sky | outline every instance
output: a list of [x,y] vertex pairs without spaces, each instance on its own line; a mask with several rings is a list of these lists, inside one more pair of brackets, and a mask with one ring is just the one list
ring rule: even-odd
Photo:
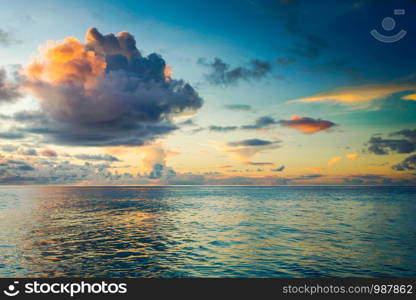
[[[416,185],[416,61],[414,57],[416,1],[363,0],[331,1],[271,0],[179,1],[95,1],[11,1],[0,0],[0,184],[115,185]],[[372,29],[386,37],[398,37],[398,41],[387,43],[373,38]]]

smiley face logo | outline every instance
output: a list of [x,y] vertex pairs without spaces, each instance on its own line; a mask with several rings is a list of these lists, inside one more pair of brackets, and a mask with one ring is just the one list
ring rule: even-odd
[[4,290],[4,294],[10,297],[12,297],[17,296],[20,292],[20,291],[16,289],[16,285],[17,286],[19,282],[18,281],[14,281],[14,284],[11,284],[9,285],[7,290]]
[[[380,33],[375,29],[373,29],[370,33],[374,38],[381,42],[388,43],[393,43],[398,41],[402,39],[407,33],[406,31],[402,29],[396,34],[388,36],[389,35],[384,35]],[[382,28],[386,31],[390,31],[393,30],[396,26],[396,22],[393,18],[389,17],[385,17],[382,21],[381,26],[382,24]],[[403,15],[405,14],[405,10],[403,9],[395,9],[394,12],[395,15]]]

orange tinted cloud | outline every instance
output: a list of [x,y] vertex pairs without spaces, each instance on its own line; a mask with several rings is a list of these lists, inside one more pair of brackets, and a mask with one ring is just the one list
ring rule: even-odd
[[412,94],[402,97],[403,100],[411,100],[416,101],[416,93],[414,94]]
[[166,65],[164,69],[164,76],[166,81],[170,81],[172,76],[174,75],[173,70],[172,72],[172,67],[168,65]]
[[39,153],[43,156],[50,157],[56,157],[58,156],[56,152],[52,150],[48,149],[44,149],[46,150],[43,150]]
[[318,174],[322,172],[322,168],[312,167],[307,167],[306,169],[311,172],[314,173]]
[[328,129],[336,125],[336,124],[330,121],[318,119],[315,119],[307,117],[303,117],[296,115],[292,115],[290,120],[280,120],[279,123],[283,126],[292,128],[302,132],[306,134],[312,134],[317,132],[320,131]]
[[334,157],[330,159],[327,164],[329,166],[331,166],[341,161],[342,157]]
[[[308,97],[301,98],[290,101],[299,102],[315,102],[334,101],[348,104],[352,104],[371,101],[385,98],[391,95],[399,92],[410,91],[416,91],[416,85],[406,84],[372,84],[360,86],[345,87],[326,92],[321,93]],[[413,99],[406,99],[409,100],[415,100]]]
[[93,51],[87,50],[84,44],[72,37],[67,37],[61,43],[57,42],[49,41],[46,46],[40,48],[40,55],[33,58],[33,60],[23,71],[31,82],[45,82],[51,84],[78,84],[82,85],[86,88],[92,87],[96,82],[98,77],[105,73],[106,63],[104,58],[96,55]]
[[353,153],[349,154],[348,155],[347,153],[346,158],[350,160],[354,160],[358,158],[359,156],[359,154]]

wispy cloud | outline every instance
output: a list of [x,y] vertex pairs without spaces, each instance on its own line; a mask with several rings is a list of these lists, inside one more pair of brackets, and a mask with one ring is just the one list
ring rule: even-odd
[[359,154],[355,153],[350,153],[352,154],[347,154],[346,157],[348,160],[357,160],[355,159],[359,158]]
[[249,139],[241,140],[233,142],[225,143],[214,143],[214,147],[223,152],[229,155],[243,164],[252,165],[271,165],[274,163],[266,162],[253,162],[252,160],[258,153],[269,150],[276,149],[281,147],[281,140],[273,140],[273,141],[254,138],[255,139]]
[[339,88],[331,91],[324,92],[311,96],[290,100],[293,102],[323,102],[330,101],[348,104],[367,103],[376,100],[385,98],[393,94],[403,92],[416,90],[416,84],[371,84],[369,85],[355,86]]
[[334,157],[330,159],[327,163],[328,166],[332,166],[337,163],[341,161],[342,159],[342,157],[338,156],[336,157]]
[[74,157],[80,160],[100,161],[113,162],[120,162],[120,161],[117,157],[110,155],[107,154],[103,155],[99,155],[81,154],[77,154],[79,155],[75,155]]
[[243,104],[232,104],[230,105],[225,105],[224,107],[229,110],[236,111],[248,111],[252,110],[252,106]]
[[210,73],[206,74],[205,77],[210,84],[215,85],[220,85],[225,86],[234,85],[238,84],[241,80],[248,81],[256,80],[260,79],[264,77],[271,72],[272,68],[271,62],[263,61],[254,59],[249,62],[246,66],[240,66],[232,68],[220,58],[215,58],[212,62],[208,62],[204,59],[200,58],[197,63],[210,69]]

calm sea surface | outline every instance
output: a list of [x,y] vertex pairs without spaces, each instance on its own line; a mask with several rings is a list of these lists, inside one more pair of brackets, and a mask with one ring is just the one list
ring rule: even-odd
[[354,277],[416,277],[416,188],[372,187],[79,187],[0,187],[0,277],[76,276],[123,277]]

